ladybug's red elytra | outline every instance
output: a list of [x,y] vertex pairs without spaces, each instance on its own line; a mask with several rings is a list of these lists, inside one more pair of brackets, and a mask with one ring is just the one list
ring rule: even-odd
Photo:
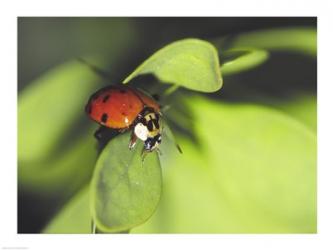
[[160,117],[161,115],[159,104],[151,97],[140,90],[126,85],[112,85],[101,89],[94,93],[90,98],[85,109],[90,118],[105,127],[115,129],[122,132],[132,128],[132,134],[129,146],[130,150],[134,147],[138,138],[144,142],[144,150],[147,152],[151,152],[158,148],[158,147],[161,142],[161,133],[162,129]]

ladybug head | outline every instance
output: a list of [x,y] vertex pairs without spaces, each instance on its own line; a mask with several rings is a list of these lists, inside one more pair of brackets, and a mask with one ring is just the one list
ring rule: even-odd
[[151,152],[156,149],[161,142],[161,127],[159,114],[158,114],[154,112],[146,112],[142,117],[136,125],[135,124],[134,131],[135,135],[141,140],[144,141],[144,147],[145,151]]
[[148,137],[146,141],[144,143],[144,149],[149,152],[151,152],[157,148],[160,145],[161,141],[161,134],[159,134],[154,137]]

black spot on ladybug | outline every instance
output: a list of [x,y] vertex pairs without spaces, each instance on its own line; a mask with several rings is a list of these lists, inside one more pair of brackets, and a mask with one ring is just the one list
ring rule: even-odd
[[110,96],[111,95],[106,95],[105,97],[104,95],[103,102],[103,103],[107,102]]
[[128,91],[122,89],[121,88],[120,93],[124,94]]
[[105,112],[101,117],[101,122],[106,123],[108,119],[108,116]]
[[153,121],[151,120],[149,121],[148,122],[147,127],[149,131],[153,131]]

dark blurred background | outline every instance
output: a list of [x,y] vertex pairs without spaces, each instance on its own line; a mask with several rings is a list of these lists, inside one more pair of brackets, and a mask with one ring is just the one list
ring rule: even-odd
[[102,53],[113,54],[115,41],[129,46],[127,52],[119,61],[119,72],[116,78],[122,78],[143,60],[160,47],[172,41],[183,38],[194,37],[208,40],[231,34],[254,30],[277,27],[304,26],[316,27],[316,18],[306,17],[245,17],[190,17],[186,18],[178,17],[141,17],[121,18],[117,17],[111,18],[71,18],[19,17],[18,22],[18,85],[20,90],[39,75],[51,68],[69,59],[87,54]]
[[[51,68],[68,60],[78,57],[101,54],[117,61],[113,64],[112,75],[114,81],[121,81],[137,66],[155,51],[164,45],[177,39],[193,37],[209,40],[233,34],[255,30],[278,27],[316,27],[318,19],[311,17],[195,17],[148,17],[76,18],[18,17],[18,92],[22,91],[36,78]],[[225,101],[262,101],[273,98],[289,98],[293,93],[306,92],[316,93],[316,62],[307,56],[289,53],[278,53],[274,52],[266,63],[254,70],[224,78],[223,93],[216,95],[217,99],[222,97]],[[40,231],[50,218],[62,205],[49,198],[39,197],[23,190],[19,190],[18,199],[18,233],[36,233]]]

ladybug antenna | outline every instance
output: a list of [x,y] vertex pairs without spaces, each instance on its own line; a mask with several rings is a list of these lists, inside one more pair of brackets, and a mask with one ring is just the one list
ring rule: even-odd
[[172,131],[169,126],[165,126],[163,132],[164,130],[164,136],[169,139],[169,140],[173,145],[174,143],[174,145],[180,154],[183,154],[183,151],[180,146],[176,141],[175,137]]
[[103,69],[99,68],[98,66],[94,65],[89,62],[88,62],[84,59],[80,57],[77,57],[77,60],[81,63],[87,66],[96,74],[100,77],[109,81],[111,80],[111,77],[109,73]]
[[182,154],[183,154],[183,152],[179,144],[176,143],[176,147],[177,147],[179,153]]

